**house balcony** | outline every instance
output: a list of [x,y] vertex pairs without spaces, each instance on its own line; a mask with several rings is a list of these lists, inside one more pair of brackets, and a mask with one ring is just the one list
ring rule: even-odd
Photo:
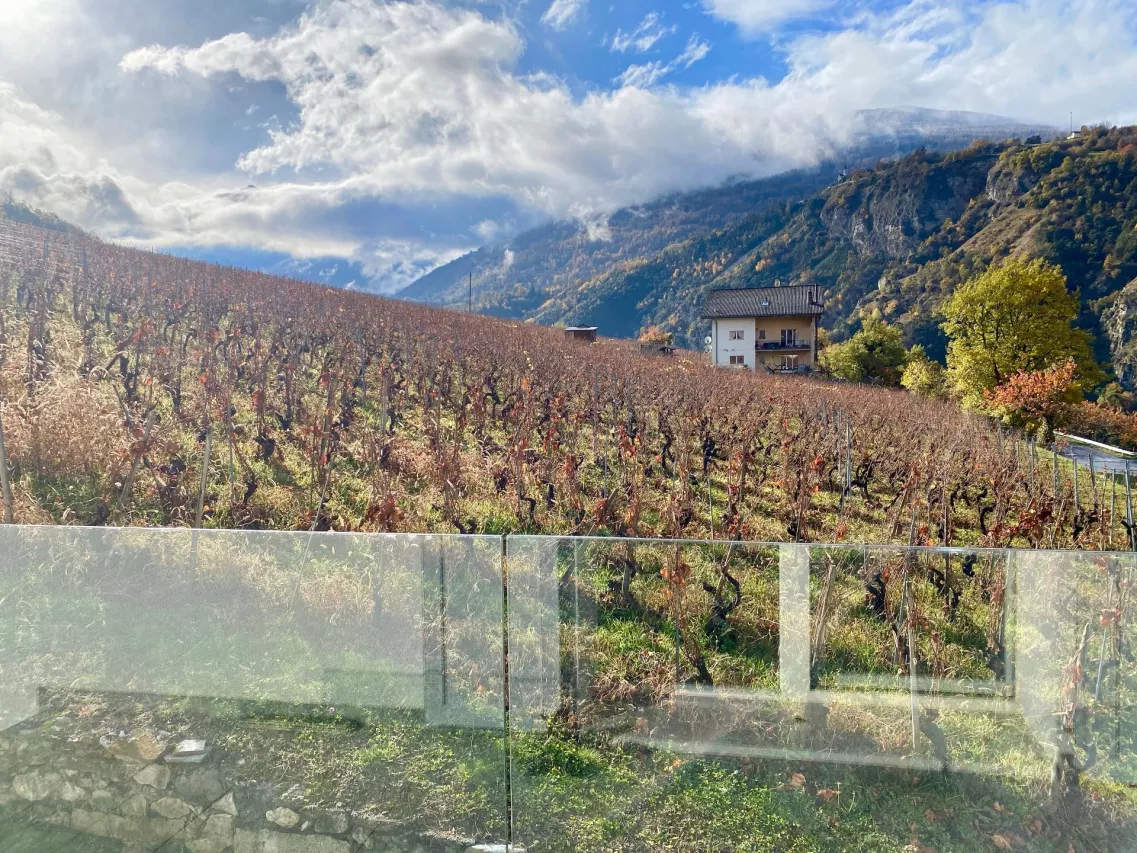
[[810,351],[812,348],[812,342],[808,340],[796,340],[790,341],[757,341],[755,347],[755,351]]
[[794,376],[809,375],[814,372],[814,368],[810,365],[781,366],[767,365],[760,365],[758,369],[764,369],[767,374],[771,375]]

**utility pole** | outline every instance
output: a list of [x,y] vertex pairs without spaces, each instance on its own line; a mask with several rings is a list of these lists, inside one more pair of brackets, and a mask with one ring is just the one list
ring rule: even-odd
[[468,301],[468,312],[472,314],[472,269],[469,274]]

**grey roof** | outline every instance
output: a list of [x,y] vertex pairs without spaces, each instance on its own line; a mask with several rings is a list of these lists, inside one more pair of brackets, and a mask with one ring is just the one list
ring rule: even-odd
[[708,293],[702,315],[703,319],[820,314],[824,311],[822,289],[817,285],[797,285],[791,286],[713,290]]

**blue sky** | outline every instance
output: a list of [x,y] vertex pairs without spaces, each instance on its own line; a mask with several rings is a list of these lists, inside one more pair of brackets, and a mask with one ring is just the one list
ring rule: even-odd
[[859,109],[904,106],[970,110],[1062,125],[1071,110],[1078,122],[1137,123],[1137,3],[1122,0],[485,0],[0,0],[0,189],[107,237],[153,248],[390,292],[463,252],[551,218],[574,218],[599,235],[607,212],[671,192],[815,163],[856,138]]

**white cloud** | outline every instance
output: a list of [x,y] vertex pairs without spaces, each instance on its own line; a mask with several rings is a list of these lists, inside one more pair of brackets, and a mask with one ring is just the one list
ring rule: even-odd
[[51,211],[84,228],[129,244],[153,249],[245,245],[300,257],[342,257],[358,260],[390,288],[405,285],[430,268],[455,256],[456,250],[419,245],[410,240],[382,239],[362,242],[339,234],[322,219],[352,196],[346,188],[337,185],[283,183],[260,189],[233,190],[223,185],[194,185],[178,182],[150,184],[91,154],[91,141],[67,127],[60,117],[25,100],[10,84],[0,83],[0,195],[9,193],[34,206]]
[[625,53],[632,49],[638,53],[644,53],[651,49],[657,42],[676,31],[676,26],[665,27],[660,24],[660,17],[658,13],[650,12],[632,33],[625,33],[621,30],[617,31],[610,44],[611,52]]
[[659,61],[654,61],[644,64],[631,65],[613,81],[622,87],[631,88],[650,88],[670,72],[670,64]]
[[500,236],[503,232],[503,227],[501,223],[491,219],[485,219],[476,224],[473,229],[473,233],[481,240],[488,243]]
[[683,69],[689,68],[695,63],[701,60],[707,56],[711,49],[709,43],[700,40],[697,34],[691,36],[683,53],[676,59],[676,63]]
[[[125,55],[121,66],[128,71],[223,78],[236,74],[251,82],[273,81],[283,85],[299,112],[297,122],[270,131],[267,143],[244,154],[238,165],[261,176],[281,172],[318,175],[320,169],[333,169],[354,192],[384,197],[443,197],[454,194],[506,197],[527,210],[562,216],[578,204],[594,210],[643,199],[687,172],[692,183],[704,180],[708,170],[717,178],[755,164],[754,155],[768,146],[756,138],[753,151],[720,144],[714,122],[692,110],[695,101],[679,94],[655,95],[629,88],[577,98],[557,78],[518,74],[514,68],[525,46],[509,21],[492,21],[474,12],[424,3],[397,2],[379,5],[361,0],[336,0],[315,8],[294,25],[262,40],[239,33],[196,47],[150,47]],[[695,38],[667,70],[684,67],[706,54],[706,45]]]
[[581,15],[587,5],[588,0],[554,0],[541,18],[542,23],[554,29],[563,30]]
[[[322,0],[300,18],[257,31],[120,51],[94,91],[78,75],[46,84],[35,77],[38,66],[4,53],[8,33],[0,33],[0,80],[19,78],[26,86],[0,85],[0,192],[7,190],[107,236],[159,247],[240,244],[310,257],[344,257],[358,262],[390,287],[467,248],[496,223],[523,223],[539,216],[578,216],[597,240],[603,237],[607,211],[673,190],[703,186],[737,174],[763,175],[816,162],[853,137],[856,109],[909,104],[1007,114],[1062,124],[1070,108],[1078,121],[1137,122],[1130,81],[1137,78],[1137,5],[1128,0],[1008,0],[977,6],[974,0],[913,0],[887,13],[861,13],[836,30],[795,37],[781,44],[789,74],[781,81],[738,77],[694,88],[655,85],[667,74],[701,60],[710,46],[695,37],[675,60],[631,66],[614,89],[579,92],[554,75],[518,70],[527,46],[511,19],[429,1]],[[150,123],[176,103],[165,138],[180,137],[187,150],[223,153],[215,170],[183,167],[152,139]],[[119,117],[121,137],[137,137],[130,147],[97,134],[108,92],[131,106]],[[229,135],[252,101],[272,120],[240,137]],[[44,20],[24,18],[21,31],[52,44]],[[460,223],[435,224],[452,210],[467,211]],[[424,224],[400,230],[400,221],[414,214]],[[45,106],[56,93],[70,93],[70,101]],[[357,212],[381,204],[381,215]],[[234,191],[252,181],[258,189]]]
[[719,19],[736,24],[745,34],[754,35],[772,30],[781,23],[813,14],[834,5],[835,0],[703,0],[703,6],[707,12]]
[[622,87],[649,88],[671,73],[688,68],[705,57],[710,51],[710,45],[696,35],[692,35],[684,51],[672,61],[666,63],[655,61],[644,64],[630,66],[613,81]]

